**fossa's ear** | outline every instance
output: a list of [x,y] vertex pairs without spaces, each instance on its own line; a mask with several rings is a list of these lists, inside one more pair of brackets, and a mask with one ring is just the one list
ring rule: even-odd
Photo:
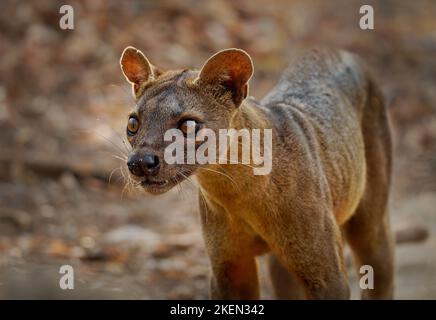
[[239,106],[243,100],[248,96],[248,82],[253,73],[253,63],[251,58],[244,50],[232,48],[221,51],[217,53],[207,60],[201,70],[198,78],[196,81],[201,85],[214,85],[219,86],[226,91],[230,91],[232,95],[232,99],[235,105]]
[[128,82],[132,83],[134,96],[138,97],[139,90],[142,84],[148,81],[153,79],[155,77],[156,69],[148,60],[141,51],[133,47],[126,47],[123,52],[120,61],[121,68]]

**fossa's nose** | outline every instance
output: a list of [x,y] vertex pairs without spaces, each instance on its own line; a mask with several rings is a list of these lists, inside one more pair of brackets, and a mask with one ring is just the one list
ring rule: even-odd
[[140,177],[147,175],[154,175],[158,173],[160,166],[160,161],[158,156],[154,154],[146,154],[143,156],[138,155],[137,153],[132,153],[134,154],[129,155],[127,162],[128,167],[130,172],[134,175]]
[[143,163],[146,169],[149,170],[155,170],[159,165],[160,164],[159,157],[153,154],[146,154],[143,158]]

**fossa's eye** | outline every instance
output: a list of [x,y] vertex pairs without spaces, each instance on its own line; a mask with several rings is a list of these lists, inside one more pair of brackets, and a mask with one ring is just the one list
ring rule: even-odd
[[197,133],[202,127],[202,124],[192,119],[188,119],[184,120],[180,123],[179,128],[185,135],[188,133],[188,129],[191,125],[191,127],[195,127],[195,131],[193,132]]
[[132,135],[136,134],[139,128],[139,120],[134,116],[130,116],[128,120],[127,129],[127,131],[128,135],[132,136]]

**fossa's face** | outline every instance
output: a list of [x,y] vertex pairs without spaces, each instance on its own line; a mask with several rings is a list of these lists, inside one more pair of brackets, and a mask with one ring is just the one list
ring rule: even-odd
[[[206,164],[193,163],[188,161],[188,143],[197,150],[202,144],[208,144],[208,139],[196,142],[195,135],[205,128],[210,129],[218,136],[218,130],[228,128],[232,116],[242,100],[234,102],[233,90],[239,89],[202,81],[201,72],[188,70],[163,72],[152,66],[140,52],[133,48],[127,48],[121,59],[121,66],[126,77],[133,85],[133,89],[137,102],[135,106],[128,116],[126,128],[127,139],[133,148],[128,157],[127,164],[132,179],[142,186],[148,192],[154,194],[164,193],[193,174],[197,170],[201,170]],[[184,150],[183,161],[168,161],[168,148],[176,139],[168,139],[169,133],[176,131],[180,134],[177,140]]]
[[[188,85],[198,72],[183,71],[172,74],[145,88],[135,107],[128,116],[126,132],[128,140],[132,147],[127,163],[132,178],[148,191],[156,194],[165,192],[190,176],[202,165],[196,164],[187,164],[187,155],[185,151],[183,163],[177,163],[169,164],[166,160],[165,151],[172,142],[165,139],[165,134],[173,129],[178,129],[183,136],[183,149],[186,150],[189,138],[188,133],[189,129],[196,133],[201,129],[208,128],[216,132],[221,128],[227,128],[231,115],[235,109],[231,107],[226,110],[208,97],[203,95],[201,90],[197,90],[194,85]],[[206,141],[200,143],[193,141],[196,149]],[[216,112],[218,108],[221,112]]]

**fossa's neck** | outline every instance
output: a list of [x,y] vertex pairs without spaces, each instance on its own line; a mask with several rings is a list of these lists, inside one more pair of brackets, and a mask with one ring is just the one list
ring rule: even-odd
[[249,97],[239,106],[231,120],[230,124],[230,128],[239,129],[262,129],[269,128],[269,122],[266,118],[264,114],[259,107],[259,103],[252,97]]
[[[259,181],[261,176],[254,176],[252,162],[251,160],[249,165],[240,163],[242,156],[242,147],[239,142],[238,149],[238,163],[233,162],[230,158],[230,151],[226,152],[228,159],[228,164],[211,164],[206,167],[199,169],[196,174],[198,181],[203,192],[213,195],[225,195],[229,192],[242,192],[244,184],[246,186],[250,184],[249,180],[255,178]],[[237,129],[235,130],[247,129],[250,131],[254,129],[259,129],[261,130],[271,128],[270,123],[254,98],[250,97],[241,104],[233,116],[230,122],[229,129]]]

